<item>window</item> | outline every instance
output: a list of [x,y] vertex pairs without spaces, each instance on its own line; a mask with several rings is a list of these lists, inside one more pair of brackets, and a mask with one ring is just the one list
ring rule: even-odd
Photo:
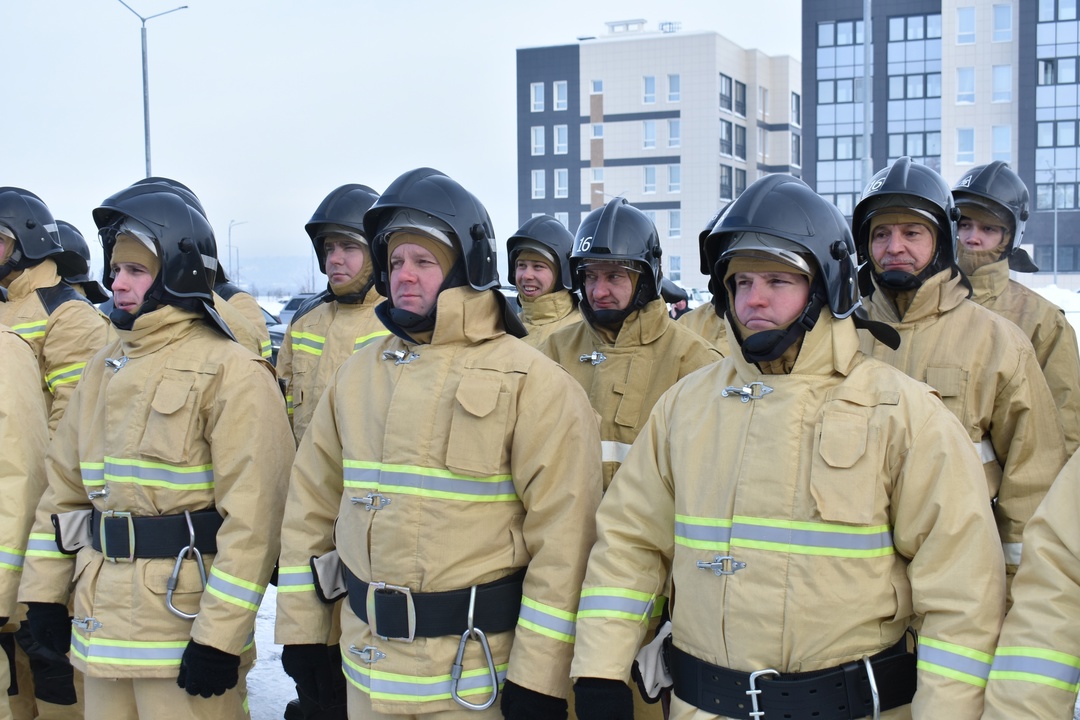
[[544,111],[544,83],[533,83],[530,85],[531,93],[531,112],[540,112]]
[[961,67],[957,69],[957,92],[956,103],[975,103],[975,69],[972,67]]
[[[668,236],[671,238],[681,238],[681,210],[678,209],[668,210]],[[673,261],[677,260],[677,257],[672,257]]]
[[1012,40],[1012,5],[994,5],[992,11],[992,42],[1007,42]]
[[645,120],[642,124],[643,138],[642,145],[643,149],[654,149],[656,146],[656,124],[655,120]]
[[677,193],[681,192],[681,165],[678,164],[668,165],[668,192],[673,193]]
[[768,131],[763,128],[758,128],[758,158],[762,160],[769,158],[768,139]]
[[554,155],[561,155],[567,154],[568,150],[568,125],[554,125]]
[[668,122],[668,147],[673,148],[677,148],[681,146],[681,119],[670,119]]
[[531,174],[532,178],[532,199],[544,199],[546,194],[545,185],[545,171],[541,169],[539,170],[533,170]]
[[554,169],[554,198],[568,198],[568,169]]
[[926,38],[942,38],[941,19],[941,14],[935,14],[926,16],[926,23],[927,27]]
[[1042,122],[1037,124],[1037,147],[1054,147],[1054,124],[1051,122]]
[[852,21],[836,23],[836,45],[849,45],[853,44],[854,38],[854,25]]
[[925,97],[925,78],[922,74],[906,75],[906,97],[915,99]]
[[746,157],[746,129],[744,126],[736,125],[734,127],[735,135],[734,156],[745,161]]
[[841,79],[836,81],[836,103],[849,103],[853,102],[854,92],[854,83],[853,79]]
[[736,81],[735,82],[734,105],[735,114],[745,117],[746,113],[746,84]]
[[792,134],[791,147],[791,164],[794,166],[801,166],[801,136],[797,134]]
[[797,93],[791,93],[791,113],[792,123],[796,125],[801,125],[801,96]]
[[603,79],[595,79],[591,81],[591,94],[603,94]]
[[975,160],[975,155],[974,128],[957,128],[957,150],[956,163],[962,163],[973,164]]
[[591,169],[591,183],[604,183],[604,167],[595,167]]
[[1040,0],[1038,20],[1042,22],[1057,20],[1077,20],[1076,0],[1044,0]]
[[647,194],[656,193],[656,166],[644,166],[643,171],[643,193]]
[[[681,256],[669,256],[669,270],[668,277],[673,281],[681,281]],[[680,211],[672,211],[676,213]]]
[[1077,57],[1057,58],[1057,84],[1072,84],[1076,82],[1077,74],[1076,70],[1077,66]]
[[668,102],[679,102],[681,98],[681,82],[679,74],[670,74],[667,76],[668,80]]
[[835,45],[835,23],[831,22],[822,22],[818,24],[818,47],[828,47]]
[[733,83],[732,78],[721,73],[719,76],[719,102],[720,108],[730,111],[733,107],[732,102]]
[[604,136],[604,125],[601,123],[595,123],[591,125],[592,129],[592,139],[602,139]]
[[721,200],[728,200],[732,199],[733,167],[725,165],[720,165],[720,186],[719,191]]
[[563,111],[567,110],[568,104],[567,81],[553,81],[554,111]]
[[1038,76],[1037,80],[1039,85],[1052,85],[1056,83],[1056,67],[1055,60],[1051,59],[1040,59],[1038,62]]
[[926,77],[926,96],[930,98],[937,97],[941,97],[941,73],[929,73]]
[[925,16],[911,16],[907,18],[907,27],[906,40],[920,40],[925,38]]
[[655,95],[655,76],[644,76],[643,81],[643,104],[652,104],[656,102]]
[[841,136],[836,138],[836,160],[847,160],[854,159],[854,142],[852,136]]
[[733,126],[730,121],[720,120],[720,154],[729,156],[732,154]]
[[1008,102],[1012,100],[1012,70],[1011,65],[995,65],[992,69],[992,79],[993,83],[992,94],[992,102]]
[[569,216],[568,212],[555,212],[554,215],[555,219],[561,223],[565,228],[569,229],[568,224],[569,220]]
[[735,197],[738,197],[745,191],[746,187],[747,174],[745,169],[735,168],[734,173],[734,193]]
[[531,129],[531,135],[532,139],[531,146],[531,154],[534,156],[543,155],[545,152],[545,128],[541,126],[533,126]]
[[759,87],[759,116],[767,118],[769,114],[769,92],[767,88],[763,87]]
[[1076,145],[1076,122],[1071,120],[1057,122],[1056,143],[1057,147],[1071,147]]
[[976,36],[975,27],[975,7],[961,7],[957,9],[957,36],[956,40],[957,44],[971,44],[975,43]]
[[907,134],[906,139],[906,155],[913,157],[922,157],[924,154],[924,137],[922,133],[917,132]]
[[835,81],[831,80],[822,80],[818,82],[818,100],[819,104],[831,104],[835,102]]
[[[835,159],[834,150],[834,137],[818,137],[818,146],[817,159],[820,161],[827,161]],[[891,149],[889,154],[892,155]]]
[[905,17],[891,17],[889,20],[889,28],[888,41],[893,42],[904,40],[905,34]]
[[1008,125],[1004,126],[993,126],[992,131],[992,160],[996,161],[1011,162],[1012,137],[1011,126]]

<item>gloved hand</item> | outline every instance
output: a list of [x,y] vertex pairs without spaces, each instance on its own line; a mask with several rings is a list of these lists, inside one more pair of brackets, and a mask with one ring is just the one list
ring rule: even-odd
[[321,709],[328,709],[332,707],[345,704],[346,682],[341,667],[340,646],[336,644],[329,646],[321,644],[296,644],[284,646],[281,655],[283,669],[296,682],[302,706],[305,699],[315,701]]
[[184,689],[191,695],[199,695],[206,698],[216,695],[221,695],[238,684],[238,671],[240,663],[240,657],[194,641],[190,640],[183,653],[177,681],[178,686]]
[[511,681],[507,680],[503,687],[500,708],[505,720],[565,720],[568,715],[568,706],[566,700],[540,693],[516,684]]
[[65,605],[57,603],[51,603],[29,602],[27,620],[34,640],[44,647],[61,655],[66,655],[69,651],[72,631],[71,618]]
[[0,616],[0,627],[1,627],[8,624],[9,619],[8,617]]
[[622,681],[610,679],[582,677],[575,682],[574,687],[576,715],[581,720],[633,720],[634,715],[632,689]]

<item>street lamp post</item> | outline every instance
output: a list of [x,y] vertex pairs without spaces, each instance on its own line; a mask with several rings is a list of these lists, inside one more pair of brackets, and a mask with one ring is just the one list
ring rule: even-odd
[[146,21],[151,19],[187,8],[186,4],[178,7],[146,17],[142,16],[122,0],[117,0],[139,18],[141,23],[142,67],[143,89],[144,121],[145,160],[146,170],[146,177],[151,177],[151,156],[149,110],[148,71]]
[[[234,225],[244,224],[249,221],[240,221],[230,220],[228,227],[228,258],[229,270],[228,274],[231,281],[238,282],[238,278],[234,276],[233,255],[232,250],[231,235],[232,229]],[[237,266],[238,264],[239,252],[237,252]]]

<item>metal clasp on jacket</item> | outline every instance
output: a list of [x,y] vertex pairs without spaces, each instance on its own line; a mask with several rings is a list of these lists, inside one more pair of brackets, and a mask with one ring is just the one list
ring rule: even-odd
[[399,350],[397,351],[384,351],[382,356],[384,360],[394,360],[396,365],[408,364],[421,356],[418,353],[410,351]]
[[384,496],[376,491],[363,497],[350,497],[351,504],[363,505],[367,511],[377,511],[391,503],[392,499]]
[[102,623],[95,618],[87,615],[86,617],[81,619],[77,617],[72,618],[71,622],[73,626],[77,627],[89,633],[96,631],[102,627]]
[[732,575],[739,570],[746,568],[746,562],[737,561],[731,556],[725,556],[715,555],[713,562],[703,561],[697,561],[696,565],[698,569],[707,570],[712,570],[716,576]]
[[599,351],[594,351],[590,354],[582,354],[579,358],[579,362],[590,362],[594,367],[607,359],[603,353]]
[[[369,627],[372,633],[384,640],[392,640],[410,643],[414,642],[416,626],[416,611],[411,591],[408,587],[392,585],[382,582],[370,582],[368,586],[366,598],[366,608]],[[399,593],[405,595],[408,633],[405,637],[390,637],[379,633],[375,601],[376,597],[375,593],[380,590]]]
[[758,698],[762,690],[756,686],[756,682],[759,677],[771,675],[779,677],[780,673],[774,669],[768,668],[763,670],[752,672],[749,677],[749,689],[744,693],[751,697],[752,710],[749,714],[749,718],[760,719],[765,713],[759,709]]
[[386,653],[379,650],[375,646],[367,645],[361,649],[352,644],[348,648],[350,653],[358,655],[362,661],[368,664],[372,664],[386,657]]
[[93,491],[88,493],[88,499],[92,500],[97,499],[108,499],[110,491],[108,485],[105,485],[102,490]]
[[[493,705],[498,695],[498,676],[488,641],[483,631],[474,626],[474,613],[477,588],[474,584],[471,589],[468,613],[468,627],[461,637],[455,660],[451,669],[451,680],[450,687],[452,699],[466,709],[480,711],[485,710]],[[463,658],[467,642],[470,636],[475,636],[482,646],[485,656],[492,685],[492,689],[489,698],[481,704],[474,704],[467,701],[458,694],[458,685],[462,675],[463,667]]]
[[126,355],[118,359],[110,358],[106,358],[105,362],[107,366],[113,369],[114,374],[126,365],[128,358]]
[[738,395],[743,403],[749,402],[752,399],[759,399],[773,392],[773,388],[766,386],[763,382],[755,381],[741,387],[733,386],[726,387],[721,393],[723,397],[727,397],[731,395]]
[[[135,535],[131,512],[127,511],[107,510],[102,512],[99,521],[99,530],[98,534],[100,538],[101,551],[107,560],[114,563],[121,562],[133,562],[135,557]],[[107,540],[107,535],[105,531],[106,520],[110,518],[120,518],[125,520],[127,524],[128,536],[128,557],[119,557],[111,556],[108,551]]]
[[181,549],[177,556],[172,573],[167,580],[166,604],[169,611],[178,617],[185,619],[192,620],[196,618],[199,613],[189,614],[180,610],[173,604],[173,595],[178,583],[179,573],[184,559],[194,559],[197,563],[201,578],[202,588],[205,589],[207,585],[207,577],[201,554],[195,544],[195,533],[191,516],[189,511],[185,510],[184,514],[186,519],[189,532],[189,541],[187,546]]

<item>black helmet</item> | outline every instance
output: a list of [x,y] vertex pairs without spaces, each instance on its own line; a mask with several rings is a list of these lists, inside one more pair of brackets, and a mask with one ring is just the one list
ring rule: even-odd
[[[642,308],[650,302],[660,297],[661,257],[662,253],[655,225],[642,211],[629,204],[625,198],[620,197],[611,200],[606,205],[591,212],[582,220],[576,235],[570,261],[571,268],[576,275],[588,261],[623,262],[641,273],[635,294],[626,310],[630,311]],[[583,298],[583,305],[591,312],[587,298]]]
[[509,284],[516,285],[516,267],[517,256],[522,250],[531,248],[551,255],[557,259],[558,281],[565,290],[575,290],[575,277],[570,268],[569,258],[574,242],[574,237],[559,220],[547,215],[539,215],[528,220],[507,240]]
[[183,198],[188,204],[199,212],[205,218],[207,215],[199,199],[189,187],[182,183],[173,179],[159,176],[153,176],[137,180],[133,185],[154,184],[160,184],[165,186]]
[[61,276],[78,272],[82,262],[63,254],[56,223],[49,209],[37,195],[25,189],[14,187],[0,187],[0,223],[15,239],[15,248],[10,258],[0,271],[0,277],[6,276],[10,271],[24,269],[38,264],[47,257],[52,257]]
[[870,180],[853,212],[852,225],[859,261],[872,268],[870,248],[870,221],[875,215],[899,211],[917,214],[932,222],[937,231],[934,254],[927,266],[917,277],[905,273],[889,272],[878,278],[885,286],[902,290],[917,287],[924,279],[956,264],[957,222],[960,216],[947,183],[941,175],[928,166],[916,163],[906,156],[898,159],[890,166],[876,173]]
[[89,269],[91,258],[88,245],[82,233],[70,223],[57,219],[58,233],[63,250],[63,256],[72,264],[81,264],[82,272],[62,276],[68,283],[81,285],[88,299],[95,304],[105,302],[110,296],[101,283],[89,277]]
[[334,190],[324,198],[305,227],[318,258],[320,270],[325,274],[326,258],[322,243],[319,239],[323,226],[329,224],[341,226],[357,233],[367,240],[364,231],[364,215],[379,197],[378,193],[368,186],[356,184],[346,184]]
[[1011,236],[1003,256],[1010,258],[1021,242],[1030,212],[1030,197],[1028,189],[1020,177],[1004,161],[995,161],[989,164],[977,166],[967,171],[955,185],[952,192],[956,204],[963,215],[965,206],[977,207],[999,219]]

